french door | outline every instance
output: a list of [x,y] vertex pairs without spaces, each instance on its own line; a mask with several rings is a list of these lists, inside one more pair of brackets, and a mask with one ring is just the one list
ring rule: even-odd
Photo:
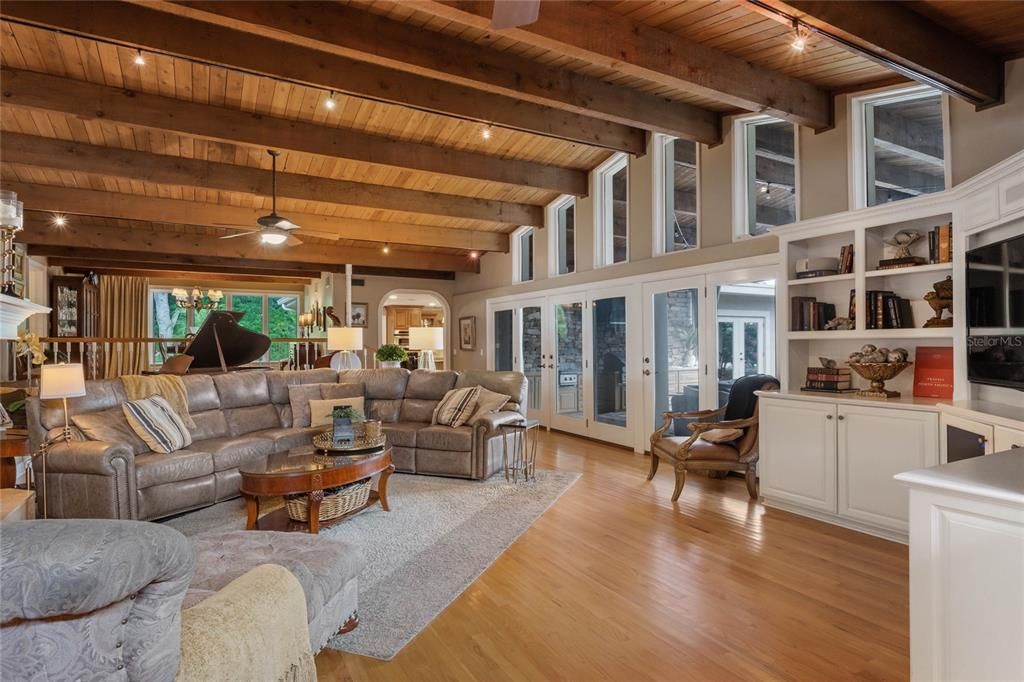
[[528,378],[527,415],[545,422],[547,386],[551,372],[547,370],[549,363],[544,331],[547,326],[544,313],[544,299],[519,301],[492,309],[491,366],[497,371],[520,371]]
[[642,321],[637,299],[638,286],[633,285],[589,291],[587,304],[588,332],[584,337],[585,361],[590,377],[585,398],[588,436],[630,447],[634,445],[634,422],[636,411],[633,405],[643,400],[640,385],[636,378],[640,373],[639,352],[639,337],[629,331],[641,329]]
[[[664,411],[695,411],[709,404],[709,396],[707,359],[708,345],[704,339],[706,312],[705,278],[701,276],[675,279],[645,284],[643,288],[644,319],[643,352],[643,371],[644,415],[642,428],[637,433],[637,449],[646,449],[651,432],[662,425]],[[685,426],[687,420],[676,420],[670,430],[669,435],[690,435]]]
[[586,397],[590,382],[586,366],[585,349],[590,336],[590,319],[586,314],[587,302],[585,294],[574,293],[547,297],[547,308],[550,316],[549,331],[548,363],[551,374],[547,424],[552,428],[585,435],[587,426]]

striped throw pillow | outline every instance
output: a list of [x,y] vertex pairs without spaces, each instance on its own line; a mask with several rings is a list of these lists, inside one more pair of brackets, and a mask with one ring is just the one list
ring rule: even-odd
[[152,396],[146,399],[125,402],[122,407],[126,419],[133,430],[154,452],[170,453],[191,445],[192,439],[182,420],[165,399],[159,396]]
[[474,413],[479,399],[481,390],[479,386],[469,387],[449,390],[435,408],[432,418],[432,424],[439,424],[457,428],[467,422]]

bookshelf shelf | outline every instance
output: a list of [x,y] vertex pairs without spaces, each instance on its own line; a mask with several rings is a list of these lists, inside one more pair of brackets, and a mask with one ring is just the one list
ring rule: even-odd
[[855,273],[846,273],[842,274],[832,275],[827,276],[798,279],[792,279],[788,281],[788,286],[801,286],[813,284],[820,284],[843,281],[853,281],[855,277]]
[[790,341],[807,340],[848,340],[863,339],[867,340],[890,339],[953,339],[953,328],[903,328],[897,329],[836,330],[814,331],[792,331],[787,333],[787,337]]
[[928,273],[941,272],[951,273],[953,268],[953,263],[937,263],[910,267],[867,271],[864,276],[868,278]]

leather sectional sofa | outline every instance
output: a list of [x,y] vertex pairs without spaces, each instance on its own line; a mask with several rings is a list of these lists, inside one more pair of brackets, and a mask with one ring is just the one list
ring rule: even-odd
[[[313,435],[325,427],[293,428],[288,386],[294,384],[362,383],[367,417],[383,421],[397,471],[483,480],[502,468],[500,424],[523,418],[528,381],[521,373],[478,371],[465,372],[392,369],[345,370],[318,369],[298,371],[254,371],[184,376],[190,414],[195,423],[192,446],[170,454],[153,453],[130,431],[114,440],[61,440],[64,418],[60,402],[28,401],[29,436],[36,451],[45,440],[58,441],[48,448],[45,467],[46,502],[50,518],[156,519],[210,505],[239,495],[240,465],[310,443]],[[477,419],[473,424],[455,428],[430,424],[434,407],[449,389],[477,385],[512,396],[503,410]],[[126,395],[120,379],[87,382],[87,396],[68,400],[69,414],[97,413],[94,418],[119,422]],[[35,470],[42,473],[43,464],[36,455]]]

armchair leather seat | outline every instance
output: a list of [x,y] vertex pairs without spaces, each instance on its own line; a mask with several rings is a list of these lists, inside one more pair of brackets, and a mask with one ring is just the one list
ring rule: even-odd
[[213,456],[210,452],[187,449],[165,454],[151,452],[135,456],[135,465],[138,489],[143,489],[158,485],[183,481],[213,474],[215,470]]
[[[738,462],[741,454],[730,444],[715,444],[698,439],[690,445],[688,461],[692,463],[705,460],[709,461]],[[689,439],[682,437],[675,436],[662,439],[658,446],[660,451],[668,453],[677,451],[680,446]]]

